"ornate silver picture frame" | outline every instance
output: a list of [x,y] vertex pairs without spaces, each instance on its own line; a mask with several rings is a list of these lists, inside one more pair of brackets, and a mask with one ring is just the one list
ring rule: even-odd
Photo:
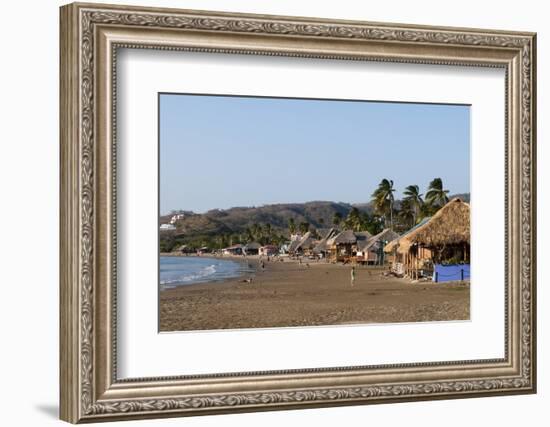
[[[417,26],[303,18],[75,3],[61,7],[60,120],[61,151],[60,288],[60,419],[73,423],[299,408],[530,393],[536,392],[536,146],[535,86],[536,78],[536,37],[533,33]],[[337,367],[165,377],[120,379],[117,374],[117,338],[116,129],[117,50],[123,48],[273,56],[456,66],[500,67],[507,77],[501,96],[505,98],[505,213],[505,275],[504,358],[494,359]]]

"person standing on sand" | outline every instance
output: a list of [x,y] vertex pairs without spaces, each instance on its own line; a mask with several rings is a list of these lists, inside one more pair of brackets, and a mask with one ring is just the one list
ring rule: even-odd
[[355,281],[356,274],[355,267],[356,266],[352,266],[351,271],[351,285],[353,288]]

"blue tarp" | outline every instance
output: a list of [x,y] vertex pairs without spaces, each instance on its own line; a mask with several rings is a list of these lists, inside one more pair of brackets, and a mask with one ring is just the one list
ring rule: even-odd
[[470,264],[455,264],[449,265],[435,264],[433,280],[435,282],[457,281],[470,279]]

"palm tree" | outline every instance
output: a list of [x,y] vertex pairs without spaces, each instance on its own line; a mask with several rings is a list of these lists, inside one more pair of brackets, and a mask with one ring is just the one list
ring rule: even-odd
[[308,222],[301,222],[299,225],[299,229],[302,235],[303,234],[308,233],[310,225]]
[[259,240],[261,237],[261,226],[257,223],[253,223],[251,229],[255,240]]
[[418,185],[408,185],[404,191],[404,201],[406,201],[413,210],[413,225],[416,224],[417,217],[421,207],[423,204],[422,194],[420,194]]
[[393,187],[393,180],[383,179],[382,180],[372,195],[372,199],[374,204],[375,210],[386,218],[387,213],[389,210],[390,218],[390,228],[393,229],[393,212],[394,194],[395,190]]
[[430,182],[428,190],[426,194],[426,200],[429,204],[434,205],[441,207],[445,205],[449,201],[448,194],[449,190],[443,189],[443,184],[441,178],[435,178]]
[[355,207],[353,207],[349,213],[345,221],[345,224],[346,228],[356,231],[360,231],[361,227],[361,218],[359,210]]
[[264,234],[266,238],[266,239],[269,243],[271,237],[272,231],[272,227],[270,223],[266,223],[265,225],[264,223]]
[[403,220],[403,223],[407,224],[407,228],[413,227],[416,223],[416,216],[415,207],[409,199],[403,199],[400,209],[399,213],[399,217]]
[[338,227],[342,221],[342,214],[339,212],[335,212],[333,216],[333,220],[332,221],[334,226]]
[[249,227],[247,227],[245,231],[246,237],[247,242],[251,242],[254,241],[254,234],[251,228]]
[[291,235],[295,234],[296,230],[296,226],[294,218],[290,218],[288,222],[288,227],[290,235]]

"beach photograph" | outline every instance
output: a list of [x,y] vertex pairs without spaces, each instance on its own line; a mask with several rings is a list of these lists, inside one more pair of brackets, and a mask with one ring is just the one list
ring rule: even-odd
[[159,257],[158,294],[160,332],[220,330],[470,320],[470,105],[222,95],[159,93]]

